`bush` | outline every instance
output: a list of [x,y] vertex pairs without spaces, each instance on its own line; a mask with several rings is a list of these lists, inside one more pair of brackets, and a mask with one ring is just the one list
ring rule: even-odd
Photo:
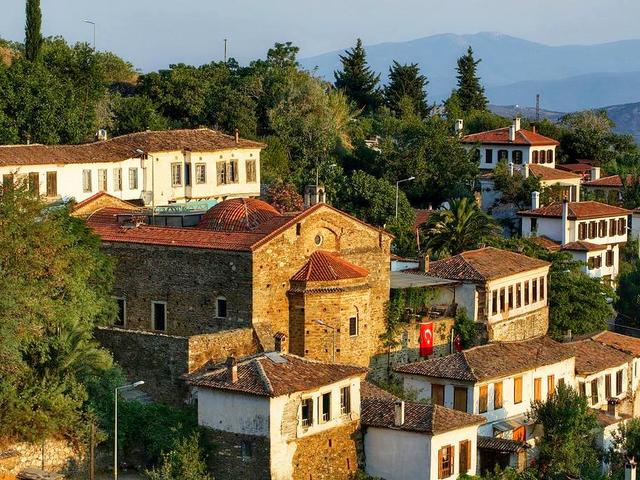
[[162,463],[160,467],[146,472],[147,477],[151,480],[213,480],[213,476],[208,474],[203,451],[199,444],[199,436],[196,432],[190,436],[179,440],[172,451],[162,456]]

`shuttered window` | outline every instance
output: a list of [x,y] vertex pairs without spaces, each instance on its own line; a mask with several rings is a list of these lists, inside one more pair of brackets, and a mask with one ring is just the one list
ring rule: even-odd
[[522,402],[522,397],[523,391],[522,389],[523,385],[522,381],[523,381],[522,377],[515,377],[514,380],[514,404],[518,404]]
[[605,220],[600,220],[598,223],[598,237],[603,238],[607,236],[607,221]]
[[591,381],[591,397],[592,405],[595,405],[599,403],[598,384],[597,379],[595,379]]
[[113,171],[113,187],[114,191],[122,191],[122,168],[114,168]]
[[617,226],[617,221],[614,219],[610,219],[609,222],[609,236],[616,236]]
[[605,374],[605,399],[608,399],[612,397],[612,387],[611,383],[612,377],[611,379],[611,374],[607,374],[606,376]]
[[106,192],[107,190],[107,181],[108,173],[106,169],[98,169],[98,190],[101,191]]
[[39,180],[39,173],[37,172],[30,172],[28,175],[28,188],[30,192],[36,195],[39,195],[40,191]]
[[454,387],[454,409],[463,412],[467,412],[467,388],[463,387]]
[[484,385],[484,386],[479,387],[479,412],[482,413],[488,412],[487,411],[488,386]]
[[469,440],[465,440],[460,442],[459,447],[459,474],[464,474],[468,472],[470,468],[471,464],[471,445]]
[[541,389],[541,378],[535,378],[534,381],[534,401],[540,401],[542,400]]
[[626,233],[626,219],[622,218],[618,220],[618,235],[625,235]]
[[550,374],[547,378],[547,398],[549,398],[554,394],[555,390],[555,376]]
[[450,477],[453,473],[454,469],[453,470],[454,446],[445,446],[438,450],[438,478],[442,479]]
[[621,395],[623,391],[623,370],[619,370],[616,374],[616,396]]
[[195,169],[196,167],[196,184],[205,184],[206,182],[206,164],[196,164]]
[[501,382],[496,382],[494,385],[494,409],[499,409],[503,407],[503,383]]
[[436,384],[432,384],[432,399],[433,403],[437,405],[444,406],[444,385]]
[[226,164],[224,161],[220,161],[216,163],[217,183],[217,185],[223,185],[227,183],[227,177]]
[[255,183],[257,179],[256,160],[248,160],[246,163],[246,182],[249,183]]
[[86,192],[91,192],[92,190],[92,185],[91,170],[83,170],[82,175],[82,179],[83,191]]
[[46,173],[46,193],[48,197],[53,197],[57,196],[57,172],[51,171]]
[[585,222],[581,222],[578,226],[578,239],[581,240],[585,240],[587,237],[587,225]]

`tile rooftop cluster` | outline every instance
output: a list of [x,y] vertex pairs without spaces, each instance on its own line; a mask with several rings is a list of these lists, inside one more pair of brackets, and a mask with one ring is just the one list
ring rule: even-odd
[[547,181],[556,180],[578,179],[582,178],[581,175],[558,169],[544,166],[537,164],[529,164],[529,172],[542,180],[549,180]]
[[463,143],[481,143],[494,144],[517,145],[540,146],[555,145],[559,145],[558,141],[531,131],[520,129],[515,132],[515,141],[509,140],[509,131],[510,127],[499,128],[499,129],[467,135],[461,138]]
[[[568,207],[568,218],[571,220],[577,220],[627,215],[631,212],[626,209],[594,201],[585,201],[581,202],[569,202]],[[562,218],[562,212],[563,206],[562,202],[555,202],[537,209],[522,211],[517,214],[521,216],[539,217]]]

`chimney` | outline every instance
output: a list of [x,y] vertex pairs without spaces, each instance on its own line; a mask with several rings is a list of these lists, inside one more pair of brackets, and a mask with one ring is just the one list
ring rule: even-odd
[[533,133],[537,133],[537,129],[536,125],[533,125],[532,127],[532,131]]
[[514,128],[516,132],[520,130],[521,128],[521,118],[518,116],[517,115],[514,119]]
[[403,400],[398,400],[394,402],[394,424],[399,427],[403,425],[405,421],[405,404]]
[[516,133],[515,125],[511,125],[509,128],[509,140],[510,142],[514,142]]
[[462,119],[456,119],[455,124],[455,133],[457,136],[461,136],[463,132],[464,128],[464,120]]
[[509,175],[512,176],[514,175],[514,165],[512,161],[509,161],[508,165]]
[[275,334],[274,339],[274,348],[276,352],[285,353],[286,351],[285,347],[286,343],[286,336],[283,332],[279,332]]
[[636,480],[636,465],[637,465],[634,457],[633,457],[626,462],[625,461],[625,465],[624,480]]
[[534,210],[540,208],[540,192],[534,190],[531,194],[531,209]]
[[618,409],[619,399],[615,398],[609,398],[607,402],[607,415],[613,418],[618,419],[619,417],[618,413]]
[[232,383],[236,383],[238,380],[238,373],[237,360],[233,354],[227,358],[226,365],[229,377],[229,381]]
[[239,143],[239,130],[237,127],[235,130],[235,142],[237,146]]
[[96,134],[96,140],[99,141],[105,141],[108,139],[107,130],[105,129],[99,129]]
[[430,258],[428,254],[423,254],[419,256],[419,271],[422,273],[428,273],[430,268]]
[[569,242],[568,235],[568,221],[569,203],[566,197],[565,199],[564,197],[562,205],[562,235],[561,244],[564,245]]
[[529,164],[527,163],[526,162],[523,166],[523,175],[525,179],[529,177],[530,171]]
[[600,179],[600,173],[601,175],[600,168],[601,167],[593,166],[592,166],[590,170],[591,180],[592,181]]

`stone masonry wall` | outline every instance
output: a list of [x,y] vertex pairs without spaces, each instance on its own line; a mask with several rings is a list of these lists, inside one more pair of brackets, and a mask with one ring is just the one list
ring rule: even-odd
[[487,325],[489,341],[510,341],[523,340],[547,334],[549,323],[549,308],[546,306],[533,312],[499,322]]
[[241,357],[259,352],[260,348],[254,333],[253,329],[249,328],[240,329],[220,332],[211,334],[192,336],[188,338],[188,371],[192,372],[202,366],[210,360],[225,360],[231,353],[237,357]]
[[[151,310],[151,301],[166,301],[166,334],[184,336],[196,335],[251,326],[252,285],[251,280],[251,257],[249,253],[219,251],[160,246],[116,243],[103,243],[104,249],[116,259],[114,296],[126,299],[126,329],[152,331]],[[216,318],[216,299],[219,295],[227,299],[227,318]]]
[[44,458],[41,444],[22,443],[2,444],[0,451],[0,474],[16,474],[26,468],[41,468],[44,460],[44,470],[50,472],[57,472],[74,471],[83,461],[83,457],[82,453],[73,448],[72,444],[63,439],[47,439],[44,445]]
[[268,437],[264,437],[233,433],[205,428],[205,436],[212,447],[211,451],[206,452],[208,465],[216,480],[237,480],[242,479],[246,480],[271,479],[270,460],[270,449]]

